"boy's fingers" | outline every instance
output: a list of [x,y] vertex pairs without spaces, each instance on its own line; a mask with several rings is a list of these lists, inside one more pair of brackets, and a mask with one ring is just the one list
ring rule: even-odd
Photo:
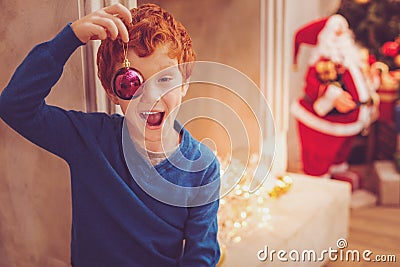
[[118,15],[118,17],[127,23],[131,23],[132,21],[131,13],[130,13],[129,9],[124,6],[123,5],[118,3],[104,8],[102,9],[109,14],[114,15]]
[[121,37],[122,41],[126,43],[129,42],[129,34],[127,29],[124,23],[119,19],[117,19],[118,22],[116,24],[118,28],[118,31]]
[[115,26],[116,26],[117,30],[117,34],[119,33],[121,37],[121,38],[124,42],[128,42],[129,40],[129,36],[128,31],[125,24],[123,22],[119,17],[111,15],[106,13],[107,18],[108,18],[113,21]]
[[90,35],[92,36],[91,39],[95,39],[104,40],[108,37],[107,34],[107,32],[105,28],[101,26],[95,24],[91,24],[90,29],[91,34]]
[[110,38],[114,40],[115,40],[118,34],[119,30],[113,19],[105,17],[98,17],[93,19],[93,23],[96,25],[98,25],[104,28],[104,30],[110,34]]

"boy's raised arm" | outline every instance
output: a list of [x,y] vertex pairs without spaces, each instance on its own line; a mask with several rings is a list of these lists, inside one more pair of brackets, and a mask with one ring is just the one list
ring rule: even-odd
[[71,55],[78,47],[91,39],[112,38],[120,37],[123,41],[128,40],[128,32],[121,19],[130,22],[131,18],[129,10],[119,4],[117,4],[94,12],[68,25],[55,37],[51,40],[34,47],[16,70],[9,83],[0,95],[0,117],[9,125],[27,139],[49,151],[64,158],[68,158],[68,153],[73,153],[74,140],[80,140],[78,128],[80,123],[85,127],[83,112],[66,111],[60,108],[45,104],[45,99],[54,85],[59,80],[66,62]]

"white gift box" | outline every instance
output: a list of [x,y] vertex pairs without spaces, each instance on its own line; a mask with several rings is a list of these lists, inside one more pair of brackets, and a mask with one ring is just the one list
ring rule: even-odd
[[380,204],[387,205],[400,205],[400,175],[396,170],[394,162],[386,160],[377,161],[373,164],[379,180],[379,200]]

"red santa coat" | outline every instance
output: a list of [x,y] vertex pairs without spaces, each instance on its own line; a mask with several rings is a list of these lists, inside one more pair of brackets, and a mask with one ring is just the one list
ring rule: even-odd
[[[304,96],[292,105],[291,111],[298,122],[299,132],[302,149],[302,154],[303,168],[305,173],[318,176],[328,173],[330,167],[334,164],[339,164],[346,161],[351,151],[351,139],[363,130],[370,123],[371,117],[371,107],[363,104],[348,113],[340,113],[334,109],[333,104],[334,99],[342,92],[343,89],[332,83],[324,83],[318,78],[318,74],[315,66],[310,66],[307,72],[305,79]],[[370,89],[361,71],[358,67],[351,67],[344,70],[341,79],[343,86],[356,103],[364,103],[369,101],[370,97]]]

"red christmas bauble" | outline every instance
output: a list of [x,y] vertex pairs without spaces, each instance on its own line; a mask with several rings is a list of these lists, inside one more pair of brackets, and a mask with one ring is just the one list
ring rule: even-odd
[[385,42],[381,48],[381,51],[384,55],[392,57],[394,57],[399,53],[400,45],[399,43],[395,42]]
[[118,70],[114,77],[113,84],[113,89],[115,94],[119,97],[123,99],[128,100],[139,96],[137,92],[143,82],[143,77],[140,72],[135,69],[131,68],[122,68]]

